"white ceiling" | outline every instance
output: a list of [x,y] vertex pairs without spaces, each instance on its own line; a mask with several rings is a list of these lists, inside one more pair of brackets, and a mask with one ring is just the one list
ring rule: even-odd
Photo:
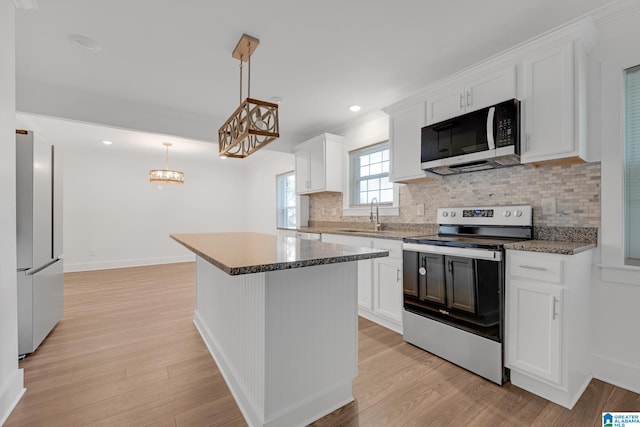
[[[30,116],[33,125],[39,124],[42,132],[78,133],[78,137],[88,139],[92,129],[73,120],[151,132],[155,139],[158,133],[215,142],[217,129],[239,103],[238,61],[230,55],[243,32],[259,38],[261,42],[252,59],[252,97],[268,100],[276,95],[286,99],[280,108],[281,141],[272,145],[278,150],[325,131],[329,131],[356,117],[346,108],[352,104],[360,104],[364,115],[412,94],[430,83],[606,4],[610,0],[401,0],[397,1],[345,0],[304,1],[296,0],[256,1],[154,0],[38,0],[39,10],[16,10],[16,94],[18,111],[71,119],[55,125],[39,116]],[[73,44],[68,37],[75,33],[95,39],[103,49],[94,53]]]

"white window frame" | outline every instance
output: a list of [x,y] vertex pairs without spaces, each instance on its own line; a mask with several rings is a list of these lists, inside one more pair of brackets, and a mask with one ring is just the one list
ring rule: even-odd
[[[389,142],[381,142],[383,143],[376,144],[358,149],[350,152],[349,155],[350,166],[349,183],[351,189],[349,206],[352,208],[369,207],[371,203],[355,203],[360,191],[358,183],[363,180],[359,173],[359,169],[358,159],[362,156],[368,154],[372,154],[377,152],[381,152],[385,150],[389,151]],[[393,205],[393,195],[391,202],[382,202],[380,197],[376,198],[380,207]],[[382,173],[375,175],[368,175],[368,179],[374,178],[383,178],[386,173]],[[389,171],[387,168],[386,177],[389,178]],[[390,161],[387,159],[387,165],[390,165]],[[391,189],[393,192],[393,185]]]
[[[296,221],[297,215],[296,217],[298,206],[295,204],[297,203],[295,182],[293,188],[293,205],[287,205],[284,196],[281,181],[289,176],[293,176],[295,181],[295,171],[290,171],[276,175],[276,228],[293,228],[297,227]],[[293,209],[294,213],[294,224],[281,224],[280,219],[289,217],[287,215],[283,217],[283,211]],[[283,206],[284,201],[285,205]]]
[[[343,176],[349,178],[344,180],[343,193],[343,216],[349,217],[360,216],[369,217],[371,207],[368,205],[351,206],[352,194],[353,188],[352,167],[350,153],[370,146],[372,147],[379,144],[388,143],[388,140],[376,139],[378,140],[367,140],[349,143],[345,143],[343,156],[344,172]],[[390,204],[379,204],[379,212],[380,216],[399,216],[399,184],[393,183],[393,202]]]
[[636,50],[624,50],[622,57],[614,57],[602,62],[601,68],[600,107],[602,128],[600,134],[606,137],[607,144],[602,140],[601,159],[601,229],[598,245],[600,252],[600,264],[603,281],[617,283],[640,286],[640,267],[625,265],[624,189],[624,153],[625,149],[624,136],[624,70],[640,64],[640,56]]
[[[640,76],[640,65],[637,65],[624,71],[625,79],[625,106],[623,112],[625,120],[625,133],[623,141],[624,149],[624,200],[623,200],[625,220],[624,247],[624,253],[625,265],[632,266],[640,266],[640,255],[633,259],[630,254],[632,242],[631,230],[632,224],[637,227],[637,222],[640,218],[631,218],[632,215],[630,211],[632,202],[630,193],[629,178],[630,159],[629,158],[629,141],[627,132],[629,129],[627,119],[627,82],[626,77],[628,72],[633,72]],[[640,240],[640,232],[636,232],[633,238],[635,245],[640,244],[634,240]],[[638,187],[639,183],[634,182],[633,190],[637,193],[639,191]],[[640,142],[634,141],[635,150],[640,150]],[[640,123],[635,123],[636,129],[640,127]],[[635,160],[635,162],[640,162],[640,155]],[[637,99],[636,106],[640,103],[640,99]],[[634,201],[638,204],[638,199]],[[635,211],[636,215],[640,211]],[[636,95],[640,98],[640,94]],[[636,164],[637,169],[639,164]]]

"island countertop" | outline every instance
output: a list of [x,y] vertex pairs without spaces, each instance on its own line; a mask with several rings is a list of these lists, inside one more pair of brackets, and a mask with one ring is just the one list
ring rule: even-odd
[[266,234],[246,232],[233,232],[229,233],[208,233],[174,234],[169,236],[196,254],[230,275],[248,274],[335,263],[355,261],[388,256],[388,251],[384,250],[368,248],[359,248],[317,241],[275,236]]

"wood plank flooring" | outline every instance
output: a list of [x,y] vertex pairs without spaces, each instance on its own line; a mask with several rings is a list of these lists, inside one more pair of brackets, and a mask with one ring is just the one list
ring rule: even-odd
[[[65,274],[65,313],[62,320],[38,350],[20,364],[24,368],[27,392],[6,423],[6,427],[27,426],[245,426],[245,422],[220,373],[192,323],[195,295],[195,267],[193,263],[176,264]],[[362,318],[359,323],[359,374],[354,383],[355,401],[317,421],[313,426],[499,426],[601,426],[602,411],[640,411],[640,396],[597,380],[592,381],[575,408],[570,411],[508,384],[501,387],[404,342],[400,335]]]

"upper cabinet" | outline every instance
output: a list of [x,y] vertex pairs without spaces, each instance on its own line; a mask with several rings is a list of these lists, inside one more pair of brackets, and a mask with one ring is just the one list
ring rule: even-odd
[[421,168],[421,128],[425,126],[426,104],[424,100],[417,100],[412,102],[389,107],[385,110],[389,115],[389,131],[390,165],[389,177],[392,182],[401,182],[421,178],[426,178],[427,174]]
[[342,142],[342,137],[335,135],[325,133],[298,145],[294,148],[295,160],[296,188],[296,194],[307,194],[319,192],[342,192],[342,153],[343,149]]
[[461,78],[452,83],[448,83],[430,93],[427,97],[427,116],[426,125],[432,124],[505,101],[516,97],[516,67],[512,64],[493,71],[484,71],[467,73]]
[[524,119],[522,128],[521,159],[522,163],[535,163],[561,159],[565,161],[586,160],[586,124],[585,120],[586,110],[586,55],[582,42],[570,40],[558,45],[541,47],[524,58],[523,67],[524,90],[522,100]]
[[432,176],[421,170],[421,128],[448,119],[511,99],[516,98],[521,101],[521,163],[548,164],[595,160],[587,157],[586,119],[587,69],[588,53],[595,42],[595,28],[590,18],[586,18],[531,40],[444,80],[434,83],[417,94],[383,109],[389,116],[390,157],[391,161],[390,179],[395,182],[405,182]]

